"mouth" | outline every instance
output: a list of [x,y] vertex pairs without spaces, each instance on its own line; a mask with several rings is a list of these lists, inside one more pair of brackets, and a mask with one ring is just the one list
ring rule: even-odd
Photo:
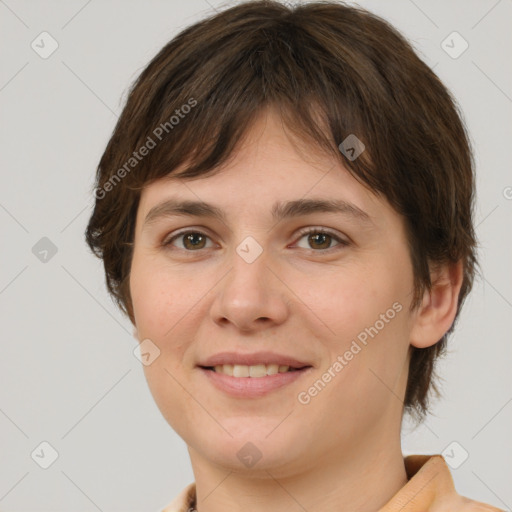
[[313,367],[306,359],[300,360],[290,355],[269,351],[262,351],[255,353],[244,353],[240,350],[218,353],[198,362],[197,367],[206,380],[205,384],[232,397],[248,399],[261,397],[286,386],[290,386],[305,375],[314,371]]
[[313,371],[313,367],[309,365],[299,366],[294,366],[272,363],[266,364],[243,365],[239,364],[224,364],[212,366],[197,366],[206,379],[205,384],[227,396],[238,399],[255,399],[263,397],[293,384],[295,381],[299,381],[306,375]]
[[200,366],[200,368],[224,375],[237,378],[260,378],[285,373],[296,372],[304,370],[312,366],[307,365],[296,367],[288,365],[283,365],[270,363],[268,364],[245,365],[235,364],[225,364],[213,366]]

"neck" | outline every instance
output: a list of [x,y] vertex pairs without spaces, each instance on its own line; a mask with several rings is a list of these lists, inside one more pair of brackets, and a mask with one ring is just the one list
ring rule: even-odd
[[350,453],[329,453],[317,458],[306,467],[284,472],[271,469],[247,473],[220,468],[203,459],[199,453],[188,447],[195,476],[197,501],[196,508],[198,512],[262,512],[270,510],[274,512],[308,511],[323,512],[376,512],[406,484],[407,480],[399,437],[392,443],[382,443],[382,439],[375,439],[363,446],[359,445],[351,448]]

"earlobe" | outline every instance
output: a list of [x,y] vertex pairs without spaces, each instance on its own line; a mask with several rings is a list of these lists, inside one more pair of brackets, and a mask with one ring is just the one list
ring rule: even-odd
[[458,299],[463,279],[463,270],[462,261],[452,264],[445,264],[432,273],[432,287],[430,291],[425,291],[422,303],[415,314],[410,336],[410,345],[419,348],[425,348],[433,345],[438,342],[451,327],[457,312]]

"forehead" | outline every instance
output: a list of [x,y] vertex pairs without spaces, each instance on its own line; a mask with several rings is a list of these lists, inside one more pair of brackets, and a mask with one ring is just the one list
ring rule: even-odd
[[282,211],[284,202],[315,199],[343,202],[353,206],[355,210],[367,211],[370,217],[378,213],[379,209],[389,207],[384,200],[357,181],[343,165],[340,159],[320,151],[312,145],[292,135],[283,125],[280,116],[270,109],[259,115],[248,129],[243,139],[226,163],[212,173],[192,179],[183,179],[176,176],[185,166],[180,167],[168,176],[152,183],[143,189],[140,202],[138,216],[140,222],[158,205],[169,199],[194,201],[216,205],[229,215],[239,215],[250,211],[273,216]]

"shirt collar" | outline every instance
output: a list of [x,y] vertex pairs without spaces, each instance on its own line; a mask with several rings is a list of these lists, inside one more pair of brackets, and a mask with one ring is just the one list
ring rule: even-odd
[[411,455],[404,458],[404,462],[407,475],[408,481],[388,502],[379,512],[418,512],[430,510],[432,504],[443,496],[449,495],[455,492],[455,489],[451,473],[442,455]]

